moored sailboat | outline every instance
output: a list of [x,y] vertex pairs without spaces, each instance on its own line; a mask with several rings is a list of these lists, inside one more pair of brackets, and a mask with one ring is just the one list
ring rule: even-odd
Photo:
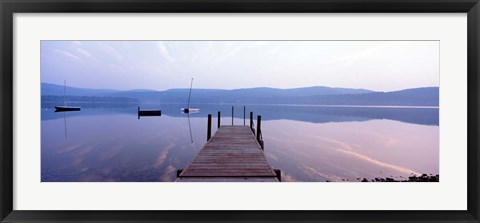
[[196,108],[190,108],[190,102],[191,94],[193,83],[193,77],[191,80],[191,85],[190,87],[188,100],[187,107],[181,109],[182,112],[185,113],[194,113],[199,112],[200,109]]
[[55,110],[55,112],[59,112],[74,111],[80,111],[81,109],[80,107],[68,106],[66,106],[66,79],[64,82],[64,105],[62,106],[54,106]]

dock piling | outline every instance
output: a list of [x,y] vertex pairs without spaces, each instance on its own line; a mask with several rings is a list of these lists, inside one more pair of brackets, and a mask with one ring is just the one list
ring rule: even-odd
[[261,129],[261,115],[258,115],[257,118],[257,129],[256,133],[257,131],[256,137],[258,142],[259,141],[260,143]]
[[176,174],[177,178],[179,177],[183,170],[184,169],[177,169],[177,170]]
[[261,124],[261,117],[259,114],[257,117],[257,130],[256,137],[257,141],[261,147],[262,150],[264,150],[264,142],[262,137]]
[[[264,147],[261,128],[261,116],[258,115],[256,128],[257,134],[255,134],[255,127],[253,121],[253,112],[250,112],[250,127],[243,125],[238,125],[234,126],[224,125],[217,129],[213,136],[211,135],[212,114],[208,114],[207,129],[207,141],[190,163],[183,169],[178,169],[176,174],[177,176],[176,182],[282,182],[280,169],[273,169],[268,163],[264,153]],[[220,111],[218,111],[218,120],[220,120]]]
[[274,171],[279,182],[281,182],[281,170],[279,169],[274,169]]
[[246,108],[244,105],[243,110],[243,125],[245,126],[246,112]]
[[222,112],[218,111],[217,116],[218,117],[217,120],[218,118],[217,123],[217,128],[220,128],[221,122],[221,113]]
[[234,106],[232,106],[232,127],[234,124]]
[[182,171],[178,171],[176,182],[278,182],[281,180],[279,171],[274,170],[267,161],[263,150],[257,141],[256,137],[251,131],[248,126],[237,125],[233,126],[224,125],[211,137],[187,166]]
[[250,129],[254,130],[253,129],[253,112],[250,112]]
[[207,141],[210,140],[211,136],[211,127],[212,115],[210,114],[208,114],[208,119],[207,134]]

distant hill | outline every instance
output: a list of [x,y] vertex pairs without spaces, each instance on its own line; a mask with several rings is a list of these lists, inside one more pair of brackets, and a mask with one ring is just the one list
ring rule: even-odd
[[400,91],[384,92],[377,92],[362,94],[339,95],[335,95],[311,97],[304,97],[290,98],[294,100],[299,103],[312,104],[335,105],[372,105],[395,106],[439,106],[439,87],[427,87],[423,88],[406,89]]
[[[213,89],[192,89],[191,103],[216,103],[287,104],[310,104],[333,105],[382,105],[415,106],[438,106],[439,102],[439,87],[434,87],[416,88],[390,92],[379,92],[363,89],[337,88],[318,86],[300,88],[284,89],[262,87],[258,88],[250,88],[229,90]],[[145,89],[141,89],[124,91],[105,89],[94,89],[67,87],[67,95],[76,96],[91,96],[113,98],[117,97],[125,99],[135,99],[132,101],[163,103],[186,103],[188,99],[188,93],[189,89],[171,89],[164,91],[158,91]],[[51,84],[42,83],[42,96],[59,96],[63,95],[63,86]]]
[[[118,90],[104,89],[96,89],[84,88],[68,87],[67,85],[66,90],[67,95],[76,96],[102,96],[119,92]],[[41,86],[41,92],[42,96],[63,96],[64,94],[64,87],[63,85],[59,85],[47,83],[42,83]]]

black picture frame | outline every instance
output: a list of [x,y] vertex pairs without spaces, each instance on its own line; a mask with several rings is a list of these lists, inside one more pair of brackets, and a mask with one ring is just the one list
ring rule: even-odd
[[[0,218],[2,222],[123,222],[278,222],[369,222],[373,221],[428,222],[479,222],[479,160],[478,145],[479,79],[479,20],[480,6],[478,0],[336,0],[177,0],[81,0],[0,0],[1,22],[0,30],[1,34],[0,48],[2,51],[0,63],[1,71],[1,113],[0,188],[1,193]],[[468,202],[466,211],[213,211],[55,211],[29,211],[13,210],[13,115],[13,13],[48,13],[124,13],[128,12],[137,13],[169,12],[190,13],[220,12],[227,13],[308,13],[411,13],[415,12],[444,13],[464,12],[468,14],[468,125]]]

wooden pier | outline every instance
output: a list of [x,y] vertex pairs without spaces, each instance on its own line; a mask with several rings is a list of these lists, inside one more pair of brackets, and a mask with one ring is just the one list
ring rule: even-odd
[[[185,169],[177,171],[177,182],[273,182],[281,181],[280,170],[273,169],[268,163],[265,157],[263,148],[258,140],[259,136],[255,136],[252,127],[241,125],[221,125],[213,137],[207,136],[208,140],[204,146]],[[211,128],[211,115],[209,115],[209,128]],[[262,131],[257,130],[257,133]]]

